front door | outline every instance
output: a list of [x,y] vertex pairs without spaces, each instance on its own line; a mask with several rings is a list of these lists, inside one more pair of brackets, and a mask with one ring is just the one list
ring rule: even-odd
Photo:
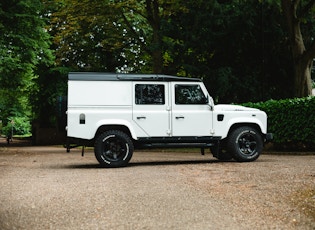
[[212,136],[212,111],[210,107],[207,102],[206,89],[201,85],[197,83],[178,83],[174,82],[171,84],[172,94],[172,112],[171,116],[172,128],[172,136]]

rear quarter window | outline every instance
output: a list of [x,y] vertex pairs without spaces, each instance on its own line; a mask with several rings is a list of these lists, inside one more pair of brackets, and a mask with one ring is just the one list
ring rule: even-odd
[[136,84],[135,87],[135,104],[142,105],[161,105],[165,104],[165,86],[161,84]]

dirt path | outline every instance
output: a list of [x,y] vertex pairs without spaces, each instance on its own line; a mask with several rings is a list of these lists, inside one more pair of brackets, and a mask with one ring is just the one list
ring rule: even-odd
[[80,149],[73,150],[69,154],[61,147],[0,147],[0,229],[194,229],[315,229],[315,197],[306,195],[315,191],[315,155],[263,155],[254,163],[219,162],[209,154],[202,156],[196,153],[136,152],[128,167],[113,169],[100,169],[91,149],[87,151],[86,156],[82,158]]

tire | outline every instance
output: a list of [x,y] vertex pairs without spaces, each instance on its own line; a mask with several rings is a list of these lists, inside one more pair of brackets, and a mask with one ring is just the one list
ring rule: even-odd
[[132,142],[129,136],[123,132],[118,130],[111,130],[105,132],[101,134],[97,137],[95,142],[94,149],[95,156],[98,161],[102,167],[123,167],[127,165],[131,158],[133,153],[134,147]]
[[233,157],[236,161],[243,162],[247,162],[254,161],[259,157],[261,152],[262,152],[263,146],[263,142],[261,134],[254,128],[248,126],[245,126],[237,128],[231,132],[227,140],[227,149],[233,156]]

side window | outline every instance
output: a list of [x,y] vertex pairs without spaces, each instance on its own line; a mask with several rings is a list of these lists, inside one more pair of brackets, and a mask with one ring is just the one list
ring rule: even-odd
[[143,104],[160,105],[165,104],[165,89],[164,85],[154,84],[136,84],[135,87],[135,103],[140,105]]
[[199,85],[175,85],[175,104],[205,104],[207,103],[207,99]]

